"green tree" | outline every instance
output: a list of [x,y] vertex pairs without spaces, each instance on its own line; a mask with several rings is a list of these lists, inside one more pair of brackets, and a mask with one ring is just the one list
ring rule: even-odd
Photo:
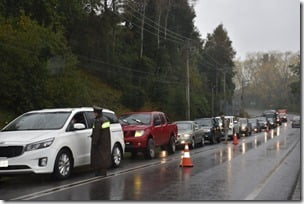
[[220,99],[223,99],[229,103],[231,103],[232,96],[234,91],[235,87],[233,80],[234,74],[235,74],[233,70],[234,64],[233,59],[236,53],[232,46],[232,42],[228,36],[228,32],[224,28],[222,24],[218,25],[212,34],[208,34],[206,42],[204,43],[202,51],[200,52],[199,69],[200,73],[205,74],[209,80],[208,85],[210,92],[211,92],[212,87],[215,87],[215,110],[222,110],[222,107],[220,107]]
[[[49,29],[41,27],[37,22],[30,20],[27,16],[22,16],[18,18],[10,18],[6,19],[0,18],[0,64],[1,70],[0,93],[1,99],[0,106],[14,110],[18,113],[37,108],[42,108],[46,106],[50,107],[60,105],[68,105],[77,100],[81,94],[77,93],[78,89],[73,84],[67,82],[74,77],[72,72],[75,67],[75,61],[68,48],[61,32],[55,33]],[[60,59],[59,64],[49,63],[56,57]],[[71,93],[74,98],[65,93]],[[57,97],[52,96],[57,95]]]

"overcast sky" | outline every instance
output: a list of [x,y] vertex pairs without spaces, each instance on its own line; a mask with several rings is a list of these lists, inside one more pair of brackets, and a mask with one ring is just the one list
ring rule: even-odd
[[235,58],[241,58],[243,61],[247,52],[254,52],[261,51],[266,52],[275,50],[284,52],[287,51],[291,51],[295,52],[300,50],[300,0],[198,0],[194,7],[196,12],[195,25],[198,29],[201,35],[201,37],[205,39],[208,33],[212,33],[217,26],[222,23],[224,27],[227,31],[233,47],[237,53]]

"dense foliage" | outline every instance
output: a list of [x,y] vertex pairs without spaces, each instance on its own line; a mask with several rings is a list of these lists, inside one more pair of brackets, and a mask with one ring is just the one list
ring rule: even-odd
[[[128,110],[160,110],[166,112],[172,120],[185,119],[186,115],[186,68],[189,61],[191,118],[211,115],[211,89],[215,84],[215,106],[216,112],[222,111],[219,98],[224,96],[227,103],[231,103],[231,98],[234,89],[232,68],[235,53],[232,47],[226,30],[221,24],[215,29],[213,34],[209,34],[206,41],[202,40],[193,23],[195,16],[194,10],[187,0],[130,0],[126,1],[112,0],[54,0],[44,1],[22,0],[2,0],[0,4],[0,78],[0,94],[1,98],[0,109],[7,110],[17,114],[32,109],[51,107],[90,106],[95,104],[112,109],[119,113]],[[224,87],[220,84],[226,83]]]

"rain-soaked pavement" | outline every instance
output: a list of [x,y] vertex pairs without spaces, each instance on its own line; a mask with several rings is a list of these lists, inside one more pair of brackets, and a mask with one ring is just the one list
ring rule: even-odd
[[42,200],[46,201],[71,200],[128,200],[151,201],[159,200],[163,201],[210,200],[288,200],[293,190],[301,168],[300,149],[300,128],[291,128],[287,123],[267,133],[263,132],[239,139],[239,145],[227,144],[205,145],[204,147],[191,150],[190,155],[194,168],[179,167],[182,151],[171,155],[166,155],[166,152],[160,152],[157,159],[146,161],[140,155],[135,159],[126,158],[121,168],[109,171],[107,177],[93,177],[91,172],[85,171],[79,172],[67,181],[53,181],[47,177],[37,176],[10,178],[0,181],[0,199],[7,200]]

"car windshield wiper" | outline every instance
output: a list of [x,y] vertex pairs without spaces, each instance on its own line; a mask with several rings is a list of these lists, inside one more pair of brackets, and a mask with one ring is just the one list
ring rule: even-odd
[[133,118],[131,119],[139,124],[145,124],[143,122],[138,119]]
[[123,121],[122,122],[129,125],[129,122],[125,119],[119,119],[119,121]]

